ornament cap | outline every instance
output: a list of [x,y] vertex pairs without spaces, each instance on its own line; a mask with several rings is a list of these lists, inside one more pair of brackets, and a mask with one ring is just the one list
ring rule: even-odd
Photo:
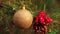
[[23,6],[22,9],[25,9],[25,6]]

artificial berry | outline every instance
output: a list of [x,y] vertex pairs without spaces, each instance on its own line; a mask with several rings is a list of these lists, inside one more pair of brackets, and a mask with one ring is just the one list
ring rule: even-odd
[[44,24],[44,18],[43,17],[39,17],[40,21],[40,23]]
[[46,17],[46,13],[42,11],[41,12],[40,10],[39,15],[44,17],[45,15]]
[[35,23],[38,24],[38,16],[35,16],[35,20],[36,18]]
[[47,25],[53,20],[49,17],[46,17],[46,21],[45,21]]
[[12,19],[12,24],[15,25],[13,20]]

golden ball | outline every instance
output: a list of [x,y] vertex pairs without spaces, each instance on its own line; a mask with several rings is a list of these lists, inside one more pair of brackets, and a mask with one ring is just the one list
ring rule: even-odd
[[30,27],[32,23],[33,19],[33,17],[31,13],[29,12],[31,11],[29,11],[24,8],[25,9],[21,9],[16,12],[13,17],[13,19],[15,26],[17,26],[21,28],[24,28],[25,29]]

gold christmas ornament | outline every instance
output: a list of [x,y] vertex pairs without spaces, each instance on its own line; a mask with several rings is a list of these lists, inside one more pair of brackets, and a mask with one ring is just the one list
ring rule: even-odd
[[29,11],[25,9],[25,7],[23,7],[23,9],[18,10],[14,15],[13,17],[13,21],[15,25],[15,26],[26,29],[27,27],[28,29],[31,25],[33,20],[33,16],[32,15]]

